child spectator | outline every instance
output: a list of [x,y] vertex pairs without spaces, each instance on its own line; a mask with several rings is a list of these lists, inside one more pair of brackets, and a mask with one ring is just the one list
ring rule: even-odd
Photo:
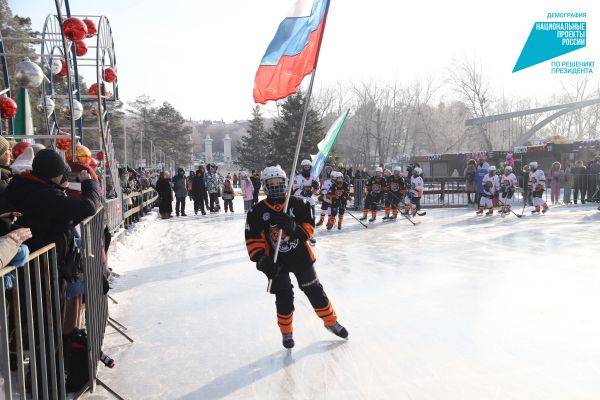
[[233,212],[234,214],[233,205],[233,200],[235,195],[231,178],[228,174],[229,178],[225,179],[223,186],[223,193],[222,197],[224,201],[224,210],[226,214],[228,211],[228,207],[232,214]]
[[254,193],[254,187],[252,182],[248,176],[246,172],[242,171],[240,173],[240,182],[244,203],[244,211],[246,214],[253,205]]

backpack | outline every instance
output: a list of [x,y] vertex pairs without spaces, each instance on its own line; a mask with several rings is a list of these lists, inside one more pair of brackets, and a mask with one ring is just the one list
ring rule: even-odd
[[64,355],[64,366],[66,378],[66,388],[67,392],[79,392],[89,381],[90,374],[88,360],[88,348],[87,333],[83,330],[76,330],[71,334],[64,337],[63,351]]

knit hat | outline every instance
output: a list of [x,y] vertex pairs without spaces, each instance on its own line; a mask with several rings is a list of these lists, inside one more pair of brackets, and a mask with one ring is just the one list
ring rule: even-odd
[[33,175],[46,180],[63,175],[69,171],[69,167],[60,155],[55,151],[51,149],[43,149],[38,152],[33,161],[32,166]]
[[34,157],[34,151],[32,147],[28,147],[18,156],[10,167],[14,174],[20,174],[23,172],[32,171],[32,164]]
[[10,144],[9,143],[4,137],[0,136],[0,155],[4,154],[10,148]]

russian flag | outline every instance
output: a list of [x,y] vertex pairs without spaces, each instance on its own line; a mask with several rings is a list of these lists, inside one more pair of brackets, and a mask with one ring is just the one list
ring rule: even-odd
[[279,100],[297,92],[304,77],[312,72],[316,66],[330,0],[295,0],[295,3],[285,19],[281,23],[262,60],[256,74],[253,94],[255,102],[263,104],[270,100]]

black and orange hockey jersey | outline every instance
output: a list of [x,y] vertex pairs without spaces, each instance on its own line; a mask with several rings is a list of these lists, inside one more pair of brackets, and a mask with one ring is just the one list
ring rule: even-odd
[[383,177],[379,177],[375,176],[369,179],[366,184],[366,189],[368,193],[371,193],[376,195],[381,193],[386,190],[386,181]]
[[334,183],[330,186],[327,196],[332,202],[338,200],[344,204],[348,200],[350,191],[348,183],[344,181],[341,185]]
[[[259,260],[262,255],[273,256],[278,239],[280,229],[269,222],[274,213],[283,213],[283,204],[271,204],[268,200],[264,199],[252,207],[247,216],[245,230],[246,245],[250,259],[255,262]],[[288,214],[292,216],[297,225],[294,237],[290,237],[283,232],[278,258],[281,262],[306,263],[313,263],[316,259],[312,250],[307,242],[313,236],[315,224],[311,206],[303,199],[291,196],[290,200]]]
[[394,194],[398,196],[404,196],[404,195],[406,191],[406,182],[404,178],[405,177],[400,176],[398,177],[394,176],[390,176],[387,180],[387,189]]

